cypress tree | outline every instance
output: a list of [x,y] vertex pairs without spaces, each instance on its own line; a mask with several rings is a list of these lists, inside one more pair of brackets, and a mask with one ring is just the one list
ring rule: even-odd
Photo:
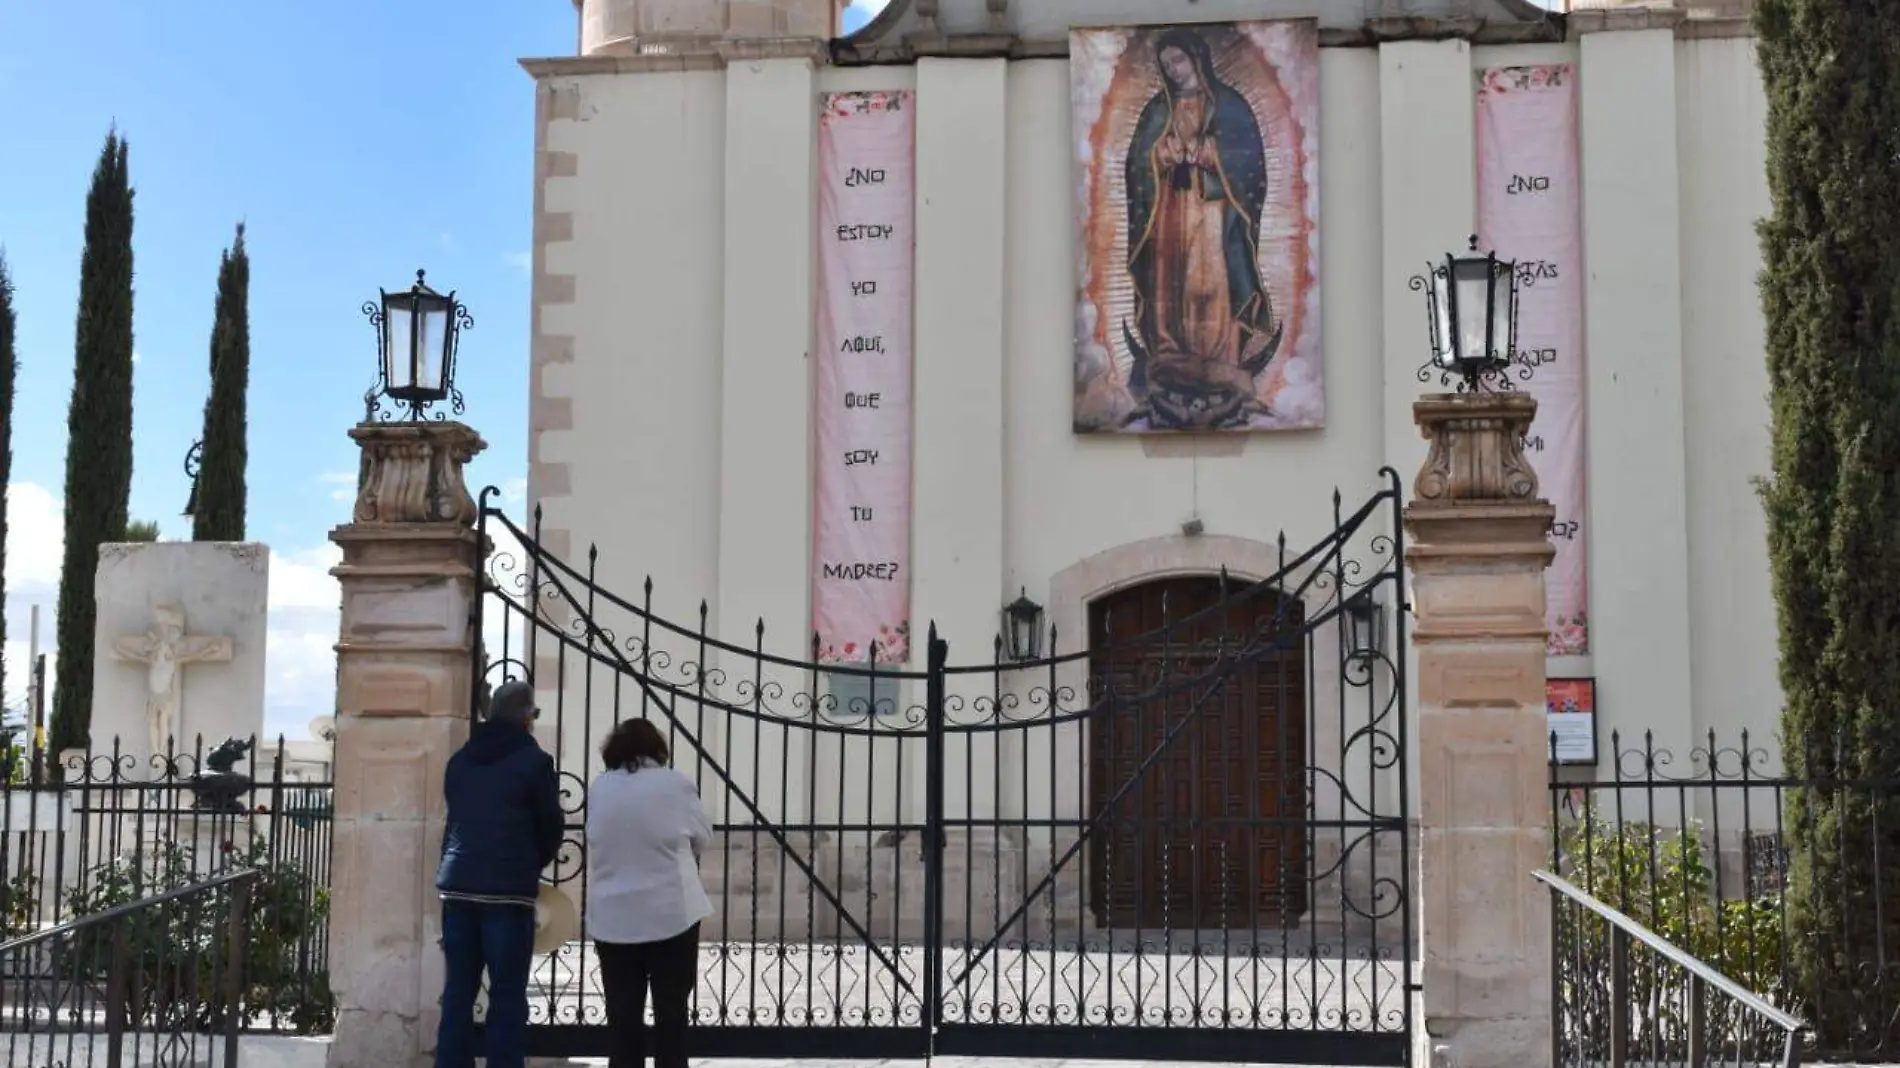
[[245,534],[246,507],[248,348],[248,294],[249,264],[244,239],[244,225],[239,223],[233,245],[221,257],[210,350],[211,384],[204,412],[203,445],[193,510],[193,541],[243,541]]
[[95,578],[100,545],[125,536],[132,469],[133,231],[133,193],[129,180],[127,142],[114,131],[107,138],[96,167],[88,197],[76,328],[74,380],[70,403],[65,489],[64,552],[57,616],[57,658],[50,747],[55,752],[89,743],[96,607]]
[[[1760,226],[1763,261],[1761,281],[1771,402],[1772,474],[1762,485],[1779,630],[1783,753],[1791,777],[1840,783],[1889,778],[1900,744],[1900,403],[1900,136],[1896,50],[1900,48],[1900,5],[1888,0],[1758,0],[1754,13],[1759,61],[1767,97],[1767,174],[1773,212]],[[1878,963],[1900,948],[1900,803],[1866,789],[1811,788],[1790,798],[1790,951],[1799,997],[1823,1050],[1890,1048],[1900,1037],[1892,989]]]
[[[0,252],[0,491],[10,485],[11,463],[11,425],[17,369],[16,338],[16,318],[12,303],[13,287],[4,254]],[[4,604],[5,596],[4,580],[7,536],[7,493],[0,492],[0,606]],[[6,692],[4,658],[0,658],[0,695]],[[0,611],[0,644],[5,640],[5,614]]]

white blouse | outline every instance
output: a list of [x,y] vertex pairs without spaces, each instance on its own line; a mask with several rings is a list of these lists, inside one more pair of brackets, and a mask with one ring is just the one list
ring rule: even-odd
[[694,854],[711,845],[712,825],[693,782],[676,769],[645,763],[636,771],[606,771],[593,781],[587,799],[586,840],[589,879],[585,912],[587,935],[598,942],[639,943],[661,941],[680,934],[712,914],[711,902],[703,886]]

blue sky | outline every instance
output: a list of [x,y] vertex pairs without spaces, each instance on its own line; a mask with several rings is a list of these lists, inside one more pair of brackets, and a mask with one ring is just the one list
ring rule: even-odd
[[[183,456],[200,431],[217,260],[242,219],[251,256],[250,537],[273,547],[266,729],[296,737],[332,707],[336,598],[326,531],[346,518],[357,455],[343,431],[357,419],[374,370],[373,337],[358,308],[381,287],[404,286],[418,267],[469,303],[477,325],[462,341],[460,379],[473,423],[491,445],[471,470],[473,484],[498,484],[518,501],[525,461],[533,90],[517,58],[570,54],[576,27],[568,0],[526,0],[471,6],[463,0],[335,0],[322,4],[235,4],[230,0],[95,0],[89,4],[0,2],[0,192],[0,236],[16,285],[21,370],[14,412],[7,611],[8,703],[20,701],[30,606],[42,605],[42,651],[50,651],[59,567],[67,408],[86,188],[104,136],[115,125],[128,138],[136,199],[134,517],[159,521],[163,537],[188,536]],[[884,0],[862,0],[844,19],[855,30]]]
[[[373,335],[357,310],[380,286],[400,287],[424,266],[434,283],[459,290],[477,318],[461,349],[470,420],[491,442],[472,478],[517,488],[524,470],[533,91],[516,58],[571,52],[575,17],[566,0],[481,5],[479,18],[458,0],[233,5],[229,0],[99,0],[85,5],[6,3],[0,17],[0,154],[0,235],[17,287],[21,369],[14,413],[7,610],[10,666],[22,662],[29,604],[43,604],[42,643],[51,642],[75,308],[86,187],[103,138],[115,123],[128,139],[136,197],[134,516],[158,521],[165,536],[186,535],[184,455],[201,428],[216,266],[238,220],[245,220],[251,254],[250,536],[273,546],[268,727],[300,736],[310,717],[329,711],[336,616],[326,532],[345,517],[356,451],[345,435],[374,372]],[[20,673],[9,671],[9,699],[18,701]]]

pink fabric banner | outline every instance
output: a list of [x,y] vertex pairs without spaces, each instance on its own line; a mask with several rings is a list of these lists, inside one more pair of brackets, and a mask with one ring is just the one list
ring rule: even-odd
[[1544,494],[1554,504],[1556,557],[1547,574],[1547,617],[1550,655],[1579,655],[1589,652],[1588,627],[1583,271],[1578,112],[1573,64],[1491,68],[1482,72],[1477,98],[1478,222],[1480,245],[1517,262],[1519,284],[1518,350],[1535,369],[1527,383],[1513,375],[1513,382],[1537,398],[1539,406],[1526,445]]
[[912,407],[912,300],[914,257],[914,111],[909,90],[827,94],[820,113],[816,338],[812,612],[818,659],[828,662],[900,663],[909,658]]

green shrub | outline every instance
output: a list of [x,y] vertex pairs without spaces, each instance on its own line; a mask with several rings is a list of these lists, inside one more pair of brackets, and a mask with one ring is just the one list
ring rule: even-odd
[[[254,867],[261,875],[251,883],[243,930],[245,938],[240,1010],[245,1027],[267,1018],[273,1027],[307,1034],[327,1031],[334,1020],[334,1007],[317,942],[325,931],[329,908],[328,890],[314,886],[304,872],[271,857],[268,842],[256,841],[241,849],[226,845],[221,864],[209,871],[198,869],[190,847],[164,842],[149,854],[120,857],[94,868],[68,896],[67,907],[71,915],[88,915],[188,885],[222,871]],[[226,935],[231,906],[230,886],[135,911],[123,921],[132,963],[127,972],[127,1004],[133,1019],[166,1029],[212,1030],[223,1026],[228,988],[222,970],[230,958]],[[65,967],[98,980],[108,975],[113,934],[109,924],[85,929],[73,941]]]
[[[1614,823],[1595,817],[1566,824],[1557,835],[1561,874],[1608,906],[1617,909],[1750,991],[1781,1005],[1788,997],[1780,894],[1762,893],[1744,898],[1719,899],[1698,828],[1666,828],[1639,822]],[[1564,1011],[1574,1015],[1567,1032],[1608,1042],[1611,1000],[1610,927],[1606,922],[1560,902],[1558,908],[1557,968]],[[1646,947],[1634,945],[1629,956],[1632,1048],[1670,1048],[1685,1036],[1689,973]],[[1742,1019],[1730,1000],[1712,991],[1708,1001],[1711,1049],[1760,1030]]]
[[39,901],[40,880],[32,871],[23,869],[10,879],[0,883],[0,941],[28,934],[36,924]]

